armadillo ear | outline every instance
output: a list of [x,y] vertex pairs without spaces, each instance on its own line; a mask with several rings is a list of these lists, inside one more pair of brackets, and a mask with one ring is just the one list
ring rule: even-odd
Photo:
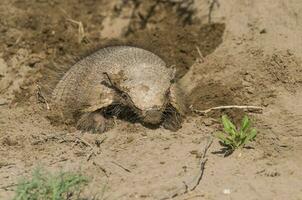
[[170,66],[171,70],[172,68],[171,77],[171,83],[175,83],[176,79],[176,74],[177,70],[175,65]]
[[170,103],[176,110],[180,115],[185,116],[187,110],[187,106],[185,102],[186,102],[186,98],[185,94],[177,83],[172,83],[170,87],[169,97]]

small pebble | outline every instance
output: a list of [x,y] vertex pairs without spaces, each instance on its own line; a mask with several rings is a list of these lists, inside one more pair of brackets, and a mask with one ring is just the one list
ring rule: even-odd
[[223,192],[223,194],[231,194],[231,190],[229,189],[224,189]]
[[266,29],[262,29],[260,32],[260,34],[264,34],[267,33]]

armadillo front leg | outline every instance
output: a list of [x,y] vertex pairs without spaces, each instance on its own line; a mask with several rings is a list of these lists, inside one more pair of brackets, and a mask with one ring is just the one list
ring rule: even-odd
[[110,128],[112,124],[110,119],[106,119],[102,114],[102,112],[98,111],[93,111],[95,112],[84,113],[78,121],[77,124],[77,128],[84,131],[90,131],[94,133],[102,133],[106,131]]
[[175,131],[179,130],[182,126],[181,126],[183,119],[181,115],[171,106],[169,107],[168,107],[166,112],[164,113],[165,117],[162,124],[164,128],[165,128],[171,131]]

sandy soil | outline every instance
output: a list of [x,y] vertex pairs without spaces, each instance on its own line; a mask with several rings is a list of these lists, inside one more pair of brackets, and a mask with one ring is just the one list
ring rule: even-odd
[[[11,199],[17,182],[20,178],[29,176],[32,170],[38,166],[42,166],[51,171],[69,170],[78,171],[90,177],[91,182],[83,194],[88,200],[99,194],[104,186],[106,199],[164,199],[173,198],[177,200],[192,199],[302,199],[302,114],[302,25],[302,2],[298,0],[240,0],[218,1],[197,0],[179,1],[150,1],[68,0],[64,1],[52,0],[48,1],[38,0],[2,0],[0,6],[0,199]],[[141,125],[120,121],[115,128],[103,134],[82,133],[67,125],[53,125],[47,117],[46,105],[36,95],[38,85],[47,98],[62,75],[77,60],[101,47],[115,44],[126,44],[138,46],[150,50],[159,55],[170,65],[176,65],[178,81],[185,90],[187,103],[197,109],[206,109],[214,106],[229,105],[255,105],[264,107],[263,113],[248,113],[259,133],[255,142],[250,144],[250,148],[240,150],[227,157],[219,153],[221,147],[215,138],[206,155],[207,161],[201,182],[195,187],[197,177],[200,171],[200,162],[207,142],[215,132],[221,129],[219,118],[224,112],[238,122],[245,113],[241,110],[225,110],[212,112],[202,117],[189,113],[180,131],[173,132],[160,128],[155,130],[146,128]]]

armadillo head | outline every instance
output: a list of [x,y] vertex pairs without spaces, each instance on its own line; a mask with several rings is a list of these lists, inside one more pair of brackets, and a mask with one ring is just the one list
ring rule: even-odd
[[152,124],[160,124],[163,120],[163,116],[167,109],[173,102],[171,99],[172,80],[174,79],[175,70],[171,67],[167,67],[165,62],[159,57],[151,52],[135,47],[120,47],[115,49],[114,54],[110,55],[110,60],[113,60],[110,64],[111,68],[111,75],[109,74],[110,78],[115,80],[114,83],[118,88],[118,94],[119,98],[118,103],[123,105],[128,108],[130,107],[138,116],[143,123]]
[[123,73],[125,78],[120,84],[121,87],[131,100],[132,106],[143,122],[150,124],[157,124],[161,122],[163,113],[164,112],[169,101],[168,93],[171,85],[171,81],[174,77],[174,68],[167,68],[165,62],[161,60],[158,56],[150,52],[146,53],[144,49],[144,52],[140,54],[136,57],[128,58],[131,62],[131,66],[125,66]]
[[131,75],[129,74],[127,79],[124,83],[124,87],[127,88],[127,93],[132,102],[132,106],[133,106],[143,122],[150,124],[156,124],[160,123],[162,119],[162,115],[165,110],[167,105],[169,102],[168,94],[171,83],[171,69],[169,69],[164,66],[160,66],[159,64],[165,64],[163,63],[157,63],[158,66],[148,63],[141,63],[137,66],[132,68]]

